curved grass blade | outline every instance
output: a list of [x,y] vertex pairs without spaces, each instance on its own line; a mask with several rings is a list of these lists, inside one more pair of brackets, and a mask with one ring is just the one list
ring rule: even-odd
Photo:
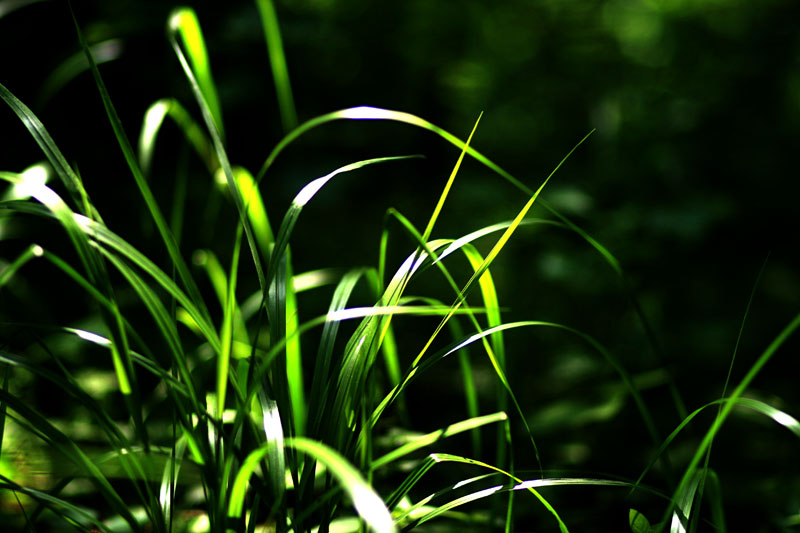
[[70,166],[41,122],[28,107],[13,95],[4,85],[0,84],[0,96],[9,106],[19,118],[41,149],[66,188],[75,204],[83,209],[82,214],[91,214],[90,205],[88,201],[88,196],[79,177]]
[[275,246],[272,256],[272,261],[269,271],[274,271],[278,262],[288,245],[292,231],[303,208],[329,181],[338,175],[356,170],[373,164],[414,158],[419,156],[398,156],[377,158],[360,161],[346,165],[310,182],[296,195],[282,221],[275,242]]
[[237,282],[241,241],[241,226],[237,226],[237,232],[234,242],[233,256],[231,262],[231,270],[228,282],[223,315],[222,331],[220,335],[221,351],[217,358],[217,376],[216,387],[217,411],[221,421],[225,411],[227,386],[229,378],[229,367],[234,338],[234,325],[236,321],[238,306],[235,295]]
[[[253,229],[256,240],[265,256],[271,254],[272,247],[275,241],[265,207],[258,187],[249,171],[242,167],[233,167],[232,171],[242,195],[247,214]],[[216,173],[219,174],[220,170],[219,168]]]
[[388,533],[396,531],[391,516],[385,504],[378,494],[371,488],[358,471],[337,452],[331,448],[321,443],[300,437],[295,437],[286,441],[286,445],[310,455],[317,461],[323,464],[337,480],[344,491],[349,497],[358,513],[370,527],[379,533]]
[[192,147],[206,167],[212,176],[219,167],[211,142],[207,137],[200,126],[195,122],[183,106],[176,99],[168,98],[158,100],[152,104],[145,113],[140,133],[138,146],[139,150],[139,164],[144,175],[148,175],[150,171],[157,137],[166,117],[170,117],[176,124],[188,142]]
[[[545,508],[555,519],[562,533],[568,533],[568,528],[552,505],[536,490],[533,483],[527,483],[513,475],[501,469],[483,462],[468,458],[449,454],[442,454],[436,453],[429,456],[425,461],[431,465],[447,462],[452,462],[477,466],[491,470],[511,479],[516,483],[513,490],[526,490],[535,496]],[[493,495],[505,487],[501,484],[452,501],[436,508],[432,511],[414,521],[414,525],[423,523],[453,508],[475,500]],[[544,479],[537,481],[548,482]]]
[[378,469],[396,460],[424,447],[429,446],[440,440],[463,432],[468,431],[490,424],[508,420],[508,416],[503,412],[498,412],[492,414],[473,418],[455,423],[443,429],[420,436],[409,442],[374,460],[371,465],[371,469]]
[[180,7],[173,10],[169,17],[169,28],[173,35],[180,35],[199,88],[207,104],[217,130],[222,138],[224,138],[224,132],[221,109],[212,75],[204,38],[195,11],[189,7]]
[[[202,114],[205,123],[212,140],[217,159],[224,174],[235,205],[239,213],[241,225],[243,225],[262,292],[266,295],[269,289],[259,253],[256,238],[248,214],[248,207],[245,203],[241,189],[224,147],[223,139],[215,123],[212,111],[200,86],[196,75],[177,41],[180,28],[175,25],[180,23],[181,19],[173,17],[170,22],[169,29],[169,36],[172,47],[188,81]],[[175,13],[182,13],[178,9]],[[264,250],[264,254],[267,254],[268,250]]]
[[280,32],[280,28],[272,0],[256,0],[262,24],[277,96],[283,129],[288,132],[297,126],[297,118],[285,55]]

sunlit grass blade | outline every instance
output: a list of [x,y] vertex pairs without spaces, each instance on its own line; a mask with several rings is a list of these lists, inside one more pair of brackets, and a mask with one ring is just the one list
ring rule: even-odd
[[[180,23],[182,19],[173,16],[170,21],[169,30],[169,39],[198,104],[213,144],[217,159],[225,176],[227,184],[235,205],[239,213],[241,223],[244,227],[245,232],[260,286],[265,295],[268,290],[268,286],[252,225],[248,216],[248,210],[238,181],[229,160],[221,134],[215,123],[212,111],[195,74],[178,42],[178,35],[181,29],[175,25]],[[174,13],[181,14],[180,9]]]
[[188,112],[177,100],[169,98],[156,101],[149,107],[145,113],[140,133],[138,146],[139,152],[139,164],[144,175],[149,175],[157,138],[166,117],[170,117],[176,124],[190,145],[197,154],[212,176],[219,167],[212,144],[202,129],[192,118]]
[[212,75],[204,38],[199,22],[194,10],[189,7],[180,7],[173,10],[169,17],[169,27],[172,33],[179,35],[186,51],[186,55],[191,65],[199,87],[208,106],[215,125],[222,138],[224,138],[224,132],[221,109]]
[[380,457],[374,460],[371,465],[371,469],[378,469],[415,451],[435,443],[442,439],[467,431],[497,422],[506,421],[508,418],[504,412],[500,412],[473,418],[456,423],[440,430],[423,435]]
[[[255,237],[265,257],[272,253],[272,246],[275,240],[260,191],[251,174],[248,170],[242,167],[233,167],[232,171],[242,195],[247,212],[247,216],[252,226]],[[217,169],[218,175],[221,169]]]
[[286,368],[289,396],[292,403],[294,430],[295,435],[306,435],[307,409],[305,386],[305,382],[300,342],[300,336],[293,334],[299,329],[299,313],[296,295],[292,285],[293,274],[290,249],[286,248],[286,282],[284,286],[285,294],[285,335],[289,340],[286,345]]
[[75,205],[82,209],[83,214],[90,215],[88,197],[80,179],[65,158],[41,122],[28,107],[13,95],[4,85],[0,84],[0,96],[10,107],[22,122],[41,149],[52,167],[67,189]]
[[275,240],[275,244],[270,271],[275,271],[275,265],[288,245],[292,231],[300,214],[305,206],[330,180],[339,175],[378,163],[395,161],[413,158],[418,156],[395,156],[377,158],[360,161],[346,165],[310,182],[296,195],[282,221]]
[[299,437],[286,440],[287,445],[312,456],[317,461],[325,465],[331,473],[337,480],[359,514],[369,526],[379,533],[387,533],[396,531],[391,516],[385,504],[378,494],[369,486],[360,473],[337,452],[322,443]]
[[284,448],[284,432],[276,402],[267,399],[264,394],[260,394],[259,398],[267,449],[267,461],[268,475],[273,497],[272,510],[271,514],[278,514],[281,508],[286,490],[286,462]]
[[288,132],[297,126],[297,118],[287,65],[277,17],[272,0],[256,0],[263,28],[268,54],[277,96],[281,119],[284,131]]
[[434,226],[440,214],[456,176],[460,168],[466,153],[470,146],[470,144],[480,122],[483,113],[481,113],[475,123],[463,147],[456,163],[454,166],[436,205],[431,215],[424,231],[422,240],[428,242]]
[[675,495],[675,506],[670,523],[670,533],[687,533],[690,521],[692,517],[692,509],[695,499],[695,495],[704,475],[703,471],[697,470],[691,480],[683,486],[683,490]]
[[[568,528],[552,505],[535,489],[533,483],[527,484],[515,476],[499,468],[480,461],[455,455],[434,453],[430,455],[426,461],[432,464],[439,464],[447,462],[452,462],[477,466],[496,472],[516,482],[515,490],[520,490],[524,489],[531,493],[555,519],[562,533],[568,533]],[[448,510],[471,501],[489,496],[496,493],[505,487],[501,484],[452,501],[447,504],[437,507],[436,509],[415,521],[417,525],[435,517]]]
[[227,386],[229,378],[229,367],[234,338],[234,327],[237,317],[238,305],[236,301],[236,289],[238,277],[240,247],[241,243],[241,226],[237,226],[230,272],[228,279],[223,316],[222,330],[220,336],[221,350],[217,358],[217,379],[216,383],[217,409],[221,421],[225,410]]
[[184,454],[187,446],[187,441],[185,436],[175,439],[176,435],[173,432],[173,447],[164,467],[159,492],[159,501],[164,522],[170,529],[173,523],[176,495],[176,485],[177,485]]

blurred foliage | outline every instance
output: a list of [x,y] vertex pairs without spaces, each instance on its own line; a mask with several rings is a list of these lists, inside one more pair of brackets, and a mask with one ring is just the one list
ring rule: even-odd
[[[533,187],[589,129],[598,131],[556,176],[543,195],[619,257],[659,340],[661,354],[651,349],[616,278],[596,253],[568,231],[545,227],[521,230],[494,269],[505,319],[548,319],[576,327],[600,339],[640,380],[665,435],[680,421],[664,385],[670,373],[692,409],[720,395],[747,299],[762,262],[772,251],[745,330],[734,376],[739,375],[797,310],[800,299],[796,153],[800,135],[800,3],[795,0],[555,0],[459,1],[277,0],[276,5],[300,120],[353,105],[373,105],[412,112],[465,138],[479,112],[485,113],[472,145]],[[303,183],[359,158],[422,152],[427,160],[386,170],[379,181],[342,180],[308,206],[308,219],[325,220],[328,235],[319,235],[319,222],[298,223],[293,250],[297,270],[374,263],[384,210],[393,205],[421,225],[436,196],[416,194],[442,185],[458,153],[431,136],[394,124],[343,124],[316,131],[280,159],[263,185],[269,213],[282,213]],[[115,198],[118,209],[104,215],[111,226],[146,250],[149,230],[137,201],[119,204],[134,189],[87,73],[52,81],[79,49],[65,2],[0,2],[0,80],[36,112],[91,186],[96,203]],[[620,399],[616,375],[593,354],[558,333],[510,333],[511,377],[534,421],[542,424],[545,461],[555,467],[576,467],[636,477],[652,451],[640,423],[629,400]],[[208,42],[233,161],[256,171],[281,135],[281,124],[255,3],[193,2]],[[188,107],[192,100],[164,35],[167,14],[177,2],[75,0],[75,12],[91,43],[114,42],[116,56],[101,67],[129,136],[138,130],[145,108],[158,98],[174,95]],[[795,443],[768,430],[763,438],[725,440],[715,451],[721,477],[732,523],[749,532],[797,512],[800,500]],[[465,164],[439,230],[450,238],[514,215],[527,198],[473,162]],[[791,358],[796,339],[767,368],[754,388],[797,415],[800,405]],[[0,110],[3,169],[20,171],[41,157],[9,110]],[[204,219],[219,208],[204,204],[210,182],[190,185],[187,216],[200,220],[184,237],[189,248],[215,231]],[[22,317],[34,314],[28,288],[21,285],[0,295],[0,305]],[[599,494],[580,504],[552,493],[563,514],[589,518],[606,503]],[[152,182],[163,199],[172,194],[175,166],[160,166],[157,152]],[[427,411],[416,405],[422,431],[452,420],[452,413]],[[16,235],[0,233],[0,256],[12,258]],[[380,199],[358,213],[348,209],[360,196]],[[453,411],[462,412],[457,382],[452,384]],[[343,238],[356,223],[365,228],[357,240]],[[48,309],[57,322],[74,320],[59,309]],[[675,452],[672,460],[683,461],[690,449]],[[737,424],[735,434],[753,431],[752,426]],[[579,427],[558,425],[568,418]]]

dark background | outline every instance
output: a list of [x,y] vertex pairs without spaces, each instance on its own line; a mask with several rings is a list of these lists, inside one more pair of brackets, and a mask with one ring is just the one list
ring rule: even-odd
[[[664,436],[681,421],[666,385],[671,375],[689,411],[720,396],[744,311],[761,266],[769,255],[744,332],[732,377],[734,385],[800,306],[797,145],[800,138],[800,3],[792,0],[600,1],[459,1],[276,0],[299,120],[349,106],[372,105],[414,113],[465,139],[480,113],[484,112],[472,145],[534,189],[586,132],[597,130],[550,182],[542,196],[616,254],[653,329],[659,348],[649,342],[617,277],[595,250],[569,231],[543,227],[521,229],[492,268],[506,320],[538,319],[564,323],[596,337],[641,379],[645,397]],[[302,216],[292,244],[296,271],[375,264],[384,210],[395,206],[422,230],[459,152],[432,134],[399,124],[362,122],[324,125],[293,145],[267,175],[261,189],[274,226],[303,184],[340,166],[367,157],[420,153],[427,158],[340,177],[314,199]],[[89,74],[79,74],[48,97],[42,93],[53,70],[80,50],[65,2],[38,2],[0,17],[0,81],[38,114],[68,159],[76,164],[108,225],[141,248],[163,259]],[[597,354],[566,334],[542,329],[509,333],[509,376],[539,440],[545,467],[636,478],[654,449],[629,397],[615,403],[619,379]],[[204,31],[221,100],[231,161],[256,172],[282,133],[259,17],[253,2],[193,3]],[[136,140],[144,111],[156,99],[174,95],[199,121],[199,113],[164,32],[172,2],[75,1],[75,12],[89,42],[120,38],[122,53],[100,68],[130,139]],[[731,528],[770,531],[800,508],[796,439],[759,417],[736,416],[720,437],[711,462],[720,474]],[[512,219],[528,198],[475,161],[465,162],[434,237],[456,237],[494,222]],[[410,402],[415,428],[424,431],[464,418],[455,359],[425,379]],[[547,492],[569,523],[581,530],[596,530],[598,515],[625,526],[628,505],[623,494],[582,488]],[[787,343],[754,383],[750,394],[796,415],[800,410],[795,367],[798,342]],[[233,225],[203,223],[204,205],[212,186],[190,154],[199,178],[191,183],[183,250],[209,246],[227,258]],[[2,170],[19,171],[43,156],[10,109],[0,110]],[[166,126],[156,152],[152,185],[163,206],[168,205],[181,137]],[[673,463],[684,465],[712,418],[700,417],[674,448]],[[491,411],[492,374],[475,352],[473,356],[485,385],[484,412]],[[524,438],[517,438],[517,468],[535,468]],[[395,230],[393,265],[414,248]],[[451,299],[434,273],[418,287]],[[49,308],[46,312],[69,322],[69,311]],[[13,234],[0,241],[0,250],[14,250]],[[41,308],[20,306],[19,313],[38,314]],[[540,516],[533,503],[521,516]],[[417,344],[408,342],[408,360]]]

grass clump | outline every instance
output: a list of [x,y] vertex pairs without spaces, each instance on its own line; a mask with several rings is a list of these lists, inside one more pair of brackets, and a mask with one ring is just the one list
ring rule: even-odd
[[[435,522],[456,527],[514,529],[518,491],[544,527],[566,531],[570,521],[542,488],[579,484],[648,495],[665,509],[659,526],[632,508],[627,516],[632,531],[686,531],[700,523],[699,503],[707,498],[715,524],[724,527],[718,475],[709,467],[711,444],[734,407],[746,407],[779,422],[800,437],[800,425],[788,414],[743,394],[763,366],[800,324],[799,315],[778,335],[730,394],[687,415],[665,441],[638,387],[621,362],[596,339],[567,325],[543,321],[504,322],[491,267],[519,228],[540,223],[566,229],[580,236],[624,283],[619,261],[591,236],[539,198],[542,190],[572,152],[533,190],[472,148],[479,117],[466,141],[410,113],[365,106],[338,110],[298,124],[274,8],[269,0],[258,0],[285,134],[256,173],[230,163],[221,106],[199,20],[191,8],[175,9],[167,23],[169,40],[195,100],[192,105],[164,98],[147,110],[135,151],[76,20],[77,34],[114,135],[156,231],[163,262],[143,252],[105,224],[102,213],[115,207],[94,203],[90,186],[65,157],[38,117],[2,84],[0,94],[46,157],[23,172],[0,172],[8,187],[0,206],[8,227],[37,219],[65,234],[70,246],[53,249],[33,233],[20,230],[30,242],[0,270],[0,290],[11,291],[38,262],[46,275],[58,275],[91,302],[88,312],[76,304],[70,325],[18,319],[4,309],[2,316],[0,411],[0,478],[4,519],[20,530],[157,531],[397,531]],[[266,213],[264,180],[283,151],[309,131],[336,120],[384,120],[428,130],[460,151],[422,231],[398,210],[388,209],[381,234],[377,266],[337,270],[321,264],[306,273],[293,270],[292,235],[305,207],[338,176],[380,174],[387,165],[401,165],[416,155],[383,155],[346,164],[304,184],[276,227]],[[672,469],[665,451],[683,428],[709,406],[717,414],[684,470],[665,491],[642,485],[648,466],[638,480],[585,475],[554,475],[543,468],[536,432],[508,377],[504,332],[525,328],[546,328],[572,334],[612,367],[635,405],[656,450],[653,459],[668,480]],[[187,179],[179,174],[177,192],[167,214],[150,181],[159,132],[167,119],[173,121],[217,188],[214,192],[233,214],[231,227],[219,229],[227,243],[210,242],[199,252],[182,247]],[[456,239],[433,237],[458,172],[469,157],[518,188],[527,196],[512,220],[473,230]],[[414,381],[451,355],[459,357],[467,415],[425,434],[403,425]],[[478,348],[487,361],[498,390],[493,408],[481,407],[467,347]],[[31,397],[26,382],[55,392],[73,411],[67,424],[58,418],[59,404]],[[517,471],[512,445],[512,426],[527,436],[525,474]],[[440,488],[428,473],[447,464],[460,466],[459,481]],[[409,291],[422,276],[434,277],[446,295],[416,295]],[[472,455],[440,452],[447,438],[469,436]],[[333,289],[322,310],[305,310],[303,297]],[[414,246],[392,250],[390,235],[401,234]],[[532,207],[541,203],[553,216],[546,220],[530,217]],[[25,452],[18,444],[36,440],[48,453]],[[401,336],[397,328],[414,319],[413,335]],[[482,442],[486,428],[494,428],[495,446]],[[391,267],[393,253],[406,255],[396,270]],[[639,318],[647,325],[632,295]]]

